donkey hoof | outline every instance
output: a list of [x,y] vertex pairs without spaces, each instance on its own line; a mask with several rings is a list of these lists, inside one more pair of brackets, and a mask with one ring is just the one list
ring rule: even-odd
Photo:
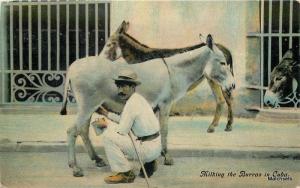
[[228,132],[232,131],[232,126],[226,126],[225,131]]
[[207,129],[207,133],[213,133],[215,131],[214,127],[210,127]]
[[97,167],[102,167],[106,166],[106,162],[105,164],[104,160],[100,159],[101,160],[96,160],[95,163]]
[[73,170],[73,176],[76,177],[83,177],[84,175],[82,169],[78,167],[74,167]]
[[165,165],[173,165],[174,163],[174,161],[172,157],[167,157],[166,159],[165,157],[164,164]]

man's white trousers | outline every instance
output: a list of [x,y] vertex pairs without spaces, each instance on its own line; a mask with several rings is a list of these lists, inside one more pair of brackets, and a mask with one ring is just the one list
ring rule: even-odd
[[[109,125],[103,133],[103,139],[106,155],[112,171],[115,172],[126,172],[133,169],[128,160],[138,160],[136,153],[129,135],[122,135],[116,132],[116,128],[117,124],[110,123]],[[146,141],[142,142],[137,139],[132,133],[135,145],[141,159],[144,163],[152,161],[160,156],[162,148],[161,145],[161,138],[160,136],[150,141]]]

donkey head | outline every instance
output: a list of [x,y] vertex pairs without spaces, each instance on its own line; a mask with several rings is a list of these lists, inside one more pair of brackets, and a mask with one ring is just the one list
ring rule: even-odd
[[231,71],[230,67],[227,62],[224,54],[213,41],[213,37],[209,34],[207,37],[206,44],[207,46],[210,50],[210,55],[211,53],[210,59],[205,68],[204,73],[207,79],[213,80],[214,81],[220,85],[223,91],[225,91],[229,96],[234,88],[235,90],[235,83],[233,75]]
[[129,22],[123,21],[116,31],[109,37],[101,53],[102,55],[102,52],[104,56],[111,61],[115,61],[116,60],[122,56],[122,52],[119,45],[119,36],[124,33],[126,33],[129,27]]
[[264,97],[264,103],[269,106],[277,108],[278,106],[279,108],[279,103],[292,93],[296,91],[299,85],[299,74],[300,66],[299,61],[296,50],[289,49],[284,55],[281,62],[274,68],[271,74],[271,78],[270,83]]

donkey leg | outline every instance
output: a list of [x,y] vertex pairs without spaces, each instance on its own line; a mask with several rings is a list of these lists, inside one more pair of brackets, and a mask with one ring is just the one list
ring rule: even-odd
[[162,108],[160,108],[159,114],[159,118],[161,130],[160,129],[161,133],[162,149],[162,157],[163,155],[165,159],[164,162],[165,165],[173,165],[174,163],[174,161],[170,154],[168,152],[167,145],[168,127],[168,123],[169,115],[171,107],[171,105],[167,105]]
[[82,177],[83,175],[82,169],[79,167],[77,165],[75,150],[75,145],[78,134],[77,128],[76,126],[72,126],[74,127],[70,127],[67,131],[68,139],[68,163],[69,167],[73,169],[73,176],[78,177]]
[[90,115],[92,113],[88,113],[88,111],[80,110],[77,115],[77,118],[75,123],[73,127],[69,128],[67,132],[68,134],[68,160],[69,167],[73,169],[73,176],[77,177],[81,177],[84,176],[82,169],[77,165],[75,148],[76,140],[78,135],[82,135],[82,132],[84,132],[84,127],[89,125]]
[[208,82],[211,88],[215,98],[217,105],[216,103],[216,108],[213,120],[209,127],[208,126],[207,132],[210,133],[214,132],[215,131],[215,127],[218,126],[219,121],[223,110],[224,103],[225,103],[222,90],[220,86],[213,81],[208,79]]
[[232,95],[229,95],[225,92],[223,92],[223,95],[225,99],[226,103],[228,107],[228,117],[227,124],[225,130],[226,131],[232,131],[233,118],[232,103],[233,100]]
[[87,124],[83,127],[83,130],[82,130],[80,135],[84,143],[89,155],[90,159],[95,161],[96,166],[101,167],[106,166],[106,165],[103,159],[99,157],[95,151],[95,150],[89,137],[89,123]]

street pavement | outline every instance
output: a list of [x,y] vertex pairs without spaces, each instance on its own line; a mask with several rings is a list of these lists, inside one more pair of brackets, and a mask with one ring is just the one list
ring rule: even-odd
[[[150,186],[160,188],[250,188],[298,188],[300,185],[300,166],[299,161],[288,159],[236,159],[225,157],[181,157],[175,159],[175,165],[171,166],[162,165],[162,161],[160,158],[160,163],[157,171],[150,179]],[[78,154],[78,159],[80,166],[84,169],[85,176],[76,178],[72,176],[72,171],[67,166],[67,156],[65,152],[51,152],[47,153],[31,152],[1,152],[1,165],[2,173],[1,181],[3,185],[9,188],[147,188],[144,178],[137,177],[134,182],[129,184],[109,185],[104,182],[104,177],[111,175],[109,167],[97,168],[89,159],[86,153],[82,153]],[[277,176],[276,180],[268,180],[268,177],[273,177],[273,175]],[[241,170],[246,172],[249,176],[242,176]],[[229,172],[236,173],[236,176],[228,176]],[[204,171],[209,171],[211,175],[205,176]],[[134,165],[137,172],[139,168],[139,165]],[[265,176],[266,172],[271,175]],[[213,172],[217,176],[212,176]]]
[[[300,139],[299,135],[300,129],[300,123],[292,123],[260,122],[253,119],[235,118],[232,132],[225,132],[226,118],[222,117],[220,124],[214,133],[207,133],[206,131],[212,119],[210,116],[206,117],[196,116],[198,117],[171,117],[169,123],[168,147],[170,152],[175,158],[175,166],[164,166],[161,158],[158,172],[151,179],[151,184],[157,187],[257,187],[287,187],[300,188]],[[81,178],[73,178],[71,169],[67,166],[66,140],[67,136],[66,132],[75,119],[75,115],[62,116],[51,113],[47,114],[0,114],[0,129],[1,183],[7,187],[84,187],[147,187],[143,179],[138,177],[132,185],[108,185],[103,182],[104,177],[110,175],[110,167],[97,168],[85,152],[81,138],[77,142],[77,156],[78,164],[83,168],[85,176]],[[268,180],[265,176],[259,177],[246,177],[242,178],[236,177],[200,177],[202,171],[218,172],[226,174],[230,172],[236,172],[238,177],[240,171],[244,171],[251,173],[271,173],[275,171],[282,172],[292,178],[292,180]],[[90,137],[100,155],[105,158],[101,136],[96,136],[92,127],[90,127]],[[92,120],[99,116],[93,115]],[[136,171],[140,170],[137,163]]]
[[[242,158],[246,157],[255,158],[300,158],[300,123],[279,123],[273,122],[269,123],[256,121],[253,119],[235,118],[232,132],[225,132],[226,118],[222,117],[219,125],[214,133],[207,133],[206,131],[213,117],[208,116],[204,117],[199,116],[195,117],[171,117],[169,123],[168,147],[173,156],[178,157],[227,157]],[[36,152],[62,152],[66,151],[67,128],[71,126],[75,119],[75,115],[62,116],[55,114],[0,114],[0,151],[4,152],[13,151]],[[96,136],[92,126],[90,126],[90,137],[99,154],[104,152],[101,136]],[[81,138],[77,139],[77,152],[85,152]],[[94,114],[92,121],[99,116]]]

